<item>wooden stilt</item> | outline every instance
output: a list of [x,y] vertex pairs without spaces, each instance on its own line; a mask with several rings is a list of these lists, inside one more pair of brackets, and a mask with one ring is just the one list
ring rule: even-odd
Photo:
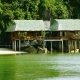
[[80,49],[80,40],[79,42],[79,51]]
[[12,48],[14,51],[14,41],[12,41]]
[[14,47],[15,45],[14,49],[16,52],[16,39],[14,42]]
[[61,52],[62,45],[61,47],[62,43],[61,40],[60,42],[59,40],[59,49]]
[[51,42],[51,55],[52,53],[52,40]]
[[43,47],[44,49],[46,45],[46,41],[43,41]]
[[74,48],[75,46],[74,52],[76,53],[77,46],[76,41],[75,39],[75,44]]
[[68,40],[68,44],[69,54],[71,52],[70,47],[70,40]]
[[16,50],[18,50],[18,40],[16,40]]
[[63,52],[63,39],[62,41],[62,54]]
[[64,51],[63,46],[63,40],[59,39],[60,40],[54,39],[52,40],[44,40],[46,41],[50,41],[51,43],[51,55],[52,53],[52,42],[55,41],[60,41],[62,46],[61,45],[62,51],[63,52]]
[[20,48],[21,44],[20,43],[20,39],[19,42],[19,52],[21,49]]

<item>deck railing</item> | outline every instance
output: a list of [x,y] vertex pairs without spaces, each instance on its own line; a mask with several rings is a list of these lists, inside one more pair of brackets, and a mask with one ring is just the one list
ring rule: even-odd
[[67,35],[69,36],[62,36],[52,37],[48,37],[36,36],[27,36],[26,38],[22,37],[12,37],[12,40],[18,39],[23,40],[36,40],[49,39],[80,39],[80,36],[75,37],[77,36],[71,36]]
[[59,37],[48,37],[36,36],[38,37],[27,36],[27,38],[21,37],[13,37],[12,40],[18,39],[23,40],[36,40],[49,39],[62,39]]

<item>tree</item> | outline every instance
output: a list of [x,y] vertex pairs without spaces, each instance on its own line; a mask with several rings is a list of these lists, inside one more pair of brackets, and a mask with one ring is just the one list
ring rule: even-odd
[[68,18],[76,19],[80,19],[80,8],[79,10],[80,6],[80,0],[63,0],[63,1],[68,9],[69,17]]
[[55,6],[54,7],[55,0],[40,0],[39,9],[38,14],[39,12],[39,18],[46,20],[50,20],[51,12],[54,10]]
[[80,6],[80,0],[0,0],[0,32],[2,36],[3,39],[3,35],[4,35],[7,28],[12,24],[13,24],[13,20],[16,19],[23,20],[21,19],[29,20],[36,19],[49,20],[53,18],[53,19],[57,18],[58,19],[64,19],[68,18],[71,19],[69,18],[76,19],[80,19],[80,8],[79,10]]
[[[56,17],[54,18],[63,19],[68,18],[68,14],[69,15],[67,7],[61,2],[56,2],[55,5],[56,6],[54,11],[52,15]],[[54,13],[55,11],[55,15]]]
[[45,20],[50,20],[51,17],[56,18],[68,18],[68,10],[66,6],[65,4],[64,6],[63,0],[58,1],[60,0],[40,0],[39,8],[39,12],[40,18],[44,19]]
[[36,1],[30,0],[24,0],[22,3],[22,8],[25,13],[25,19],[29,19],[27,20],[32,19],[37,19],[38,17],[38,6],[40,2],[40,0],[34,0]]
[[[3,42],[4,42],[6,35],[5,37],[5,32],[8,27],[10,26],[13,21],[13,15],[12,10],[11,12],[9,5],[10,7],[10,5],[6,3],[6,4],[3,5],[5,6],[1,5],[0,10],[0,26],[1,38]],[[3,36],[4,36],[4,37],[3,38]]]

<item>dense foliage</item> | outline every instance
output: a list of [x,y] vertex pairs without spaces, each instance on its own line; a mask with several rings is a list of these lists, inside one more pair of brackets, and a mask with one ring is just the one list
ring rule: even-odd
[[62,19],[71,18],[75,19],[75,18],[79,19],[80,17],[80,8],[79,10],[80,4],[80,0],[0,0],[0,34],[4,35],[4,33],[7,28],[8,27],[12,24],[14,19],[18,19],[21,20],[26,19],[24,20],[38,19],[49,20],[53,18],[54,20],[55,18]]

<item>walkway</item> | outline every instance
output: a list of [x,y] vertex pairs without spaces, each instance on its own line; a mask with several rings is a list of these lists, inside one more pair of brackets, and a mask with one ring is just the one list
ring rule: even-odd
[[16,54],[14,55],[19,54],[25,53],[27,52],[18,51],[14,51],[10,49],[4,48],[0,48],[0,55],[9,54]]

